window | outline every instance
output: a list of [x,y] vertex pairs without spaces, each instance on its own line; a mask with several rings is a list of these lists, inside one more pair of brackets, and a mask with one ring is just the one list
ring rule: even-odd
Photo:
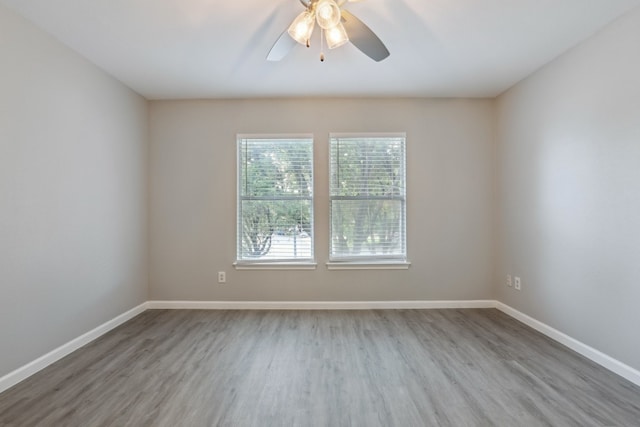
[[313,261],[313,140],[311,136],[297,137],[260,137],[239,135],[238,140],[238,158],[237,261],[249,263],[288,262]]
[[401,134],[385,135],[330,135],[330,239],[330,261],[377,262],[406,262],[406,241],[405,230],[406,226],[405,149],[405,135]]

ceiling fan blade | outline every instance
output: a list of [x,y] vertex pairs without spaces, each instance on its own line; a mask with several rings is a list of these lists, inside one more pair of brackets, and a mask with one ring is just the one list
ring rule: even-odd
[[346,10],[342,9],[341,13],[343,20],[343,24],[347,32],[350,42],[365,54],[378,63],[388,57],[391,54],[381,40],[376,36],[374,32],[361,21],[349,12]]
[[266,59],[269,61],[279,61],[285,57],[292,49],[297,43],[293,38],[289,35],[286,29],[280,36],[271,49],[268,54]]
[[304,8],[309,8],[310,2],[311,1],[305,0],[300,0],[300,1],[303,5],[304,6],[306,7]]

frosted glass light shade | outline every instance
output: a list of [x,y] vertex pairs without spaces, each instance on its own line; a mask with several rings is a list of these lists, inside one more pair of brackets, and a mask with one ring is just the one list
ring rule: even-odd
[[342,23],[338,23],[338,24],[331,28],[325,31],[325,35],[327,43],[328,49],[333,49],[343,45],[349,41],[349,39],[345,29]]
[[307,43],[311,37],[315,24],[313,14],[308,11],[304,11],[299,15],[296,18],[289,27],[288,32],[291,37],[300,44],[307,45]]
[[324,29],[327,30],[334,27],[340,23],[341,15],[340,9],[334,0],[319,0],[316,7],[316,18],[319,26]]

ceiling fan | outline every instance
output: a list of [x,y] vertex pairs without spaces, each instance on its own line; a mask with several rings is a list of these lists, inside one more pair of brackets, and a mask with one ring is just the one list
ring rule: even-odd
[[298,43],[309,47],[312,33],[317,23],[321,31],[321,49],[320,60],[324,62],[324,56],[322,52],[323,36],[326,40],[327,47],[331,49],[341,46],[349,41],[361,51],[376,62],[380,62],[390,55],[389,51],[373,31],[361,21],[342,7],[348,0],[300,0],[306,10],[297,16],[287,30],[282,33],[271,49],[267,56],[267,61],[281,61],[293,48]]

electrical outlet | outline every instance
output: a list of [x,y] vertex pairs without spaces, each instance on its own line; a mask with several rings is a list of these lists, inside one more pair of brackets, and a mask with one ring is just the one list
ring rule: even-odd
[[219,271],[218,274],[218,283],[226,283],[226,273],[223,271]]
[[516,290],[520,291],[521,289],[521,278],[519,277],[515,277],[514,283],[515,282],[514,286]]
[[512,277],[511,275],[507,275],[506,278],[506,283],[508,287],[512,287],[513,286],[512,281]]

